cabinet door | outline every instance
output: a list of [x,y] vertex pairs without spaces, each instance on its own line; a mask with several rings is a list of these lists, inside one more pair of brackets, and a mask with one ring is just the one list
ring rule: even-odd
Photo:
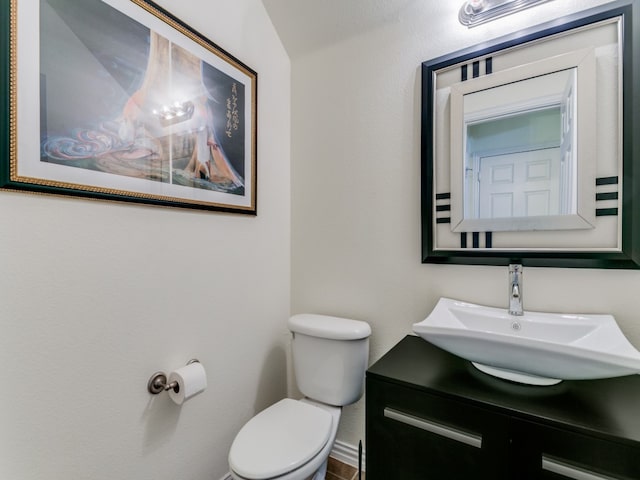
[[640,451],[625,443],[620,443],[521,420],[514,420],[512,459],[516,474],[511,478],[519,480],[635,480],[640,479]]
[[395,384],[368,378],[366,402],[366,444],[367,480],[390,480],[394,479],[411,480],[498,480],[507,478],[509,441],[508,436],[508,417],[492,413],[463,403]]

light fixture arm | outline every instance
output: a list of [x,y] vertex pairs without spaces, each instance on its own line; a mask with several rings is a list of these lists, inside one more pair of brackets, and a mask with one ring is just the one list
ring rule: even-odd
[[466,0],[460,9],[458,17],[460,22],[470,28],[483,23],[532,7],[551,0]]

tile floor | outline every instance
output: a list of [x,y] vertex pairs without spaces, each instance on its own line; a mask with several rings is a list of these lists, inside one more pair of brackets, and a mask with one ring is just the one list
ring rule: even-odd
[[[358,473],[357,468],[346,464],[339,461],[331,457],[329,457],[327,472],[325,479],[328,480],[360,480]],[[363,471],[362,475],[361,480],[365,480],[365,474]]]

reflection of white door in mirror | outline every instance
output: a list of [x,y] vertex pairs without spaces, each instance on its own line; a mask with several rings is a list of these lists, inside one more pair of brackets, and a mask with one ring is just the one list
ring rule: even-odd
[[[594,200],[595,170],[593,130],[595,122],[592,101],[595,96],[595,63],[593,49],[584,49],[454,84],[451,88],[451,230],[455,232],[592,229],[595,216]],[[579,125],[577,109],[581,111]]]
[[471,218],[525,217],[562,214],[560,210],[560,148],[549,148],[508,154],[480,157],[477,182],[478,198],[475,210],[469,214]]
[[[557,98],[551,99],[546,98],[543,107],[505,115],[504,108],[499,109],[504,113],[498,116],[491,114],[480,121],[467,122],[465,152],[464,219],[530,217],[544,215],[564,215],[576,212],[561,208],[561,196],[569,198],[567,205],[575,205],[575,199],[570,198],[576,193],[566,172],[574,170],[570,164],[565,169],[560,159],[561,137],[561,97],[558,92]],[[575,159],[569,155],[565,162],[575,163]]]

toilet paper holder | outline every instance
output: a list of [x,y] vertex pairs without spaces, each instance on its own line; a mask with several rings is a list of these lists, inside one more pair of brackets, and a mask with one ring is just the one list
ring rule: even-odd
[[[177,381],[167,383],[167,374],[161,371],[158,371],[151,376],[149,380],[147,385],[147,389],[150,393],[155,395],[160,393],[164,391],[173,390],[177,393],[179,388]],[[199,363],[199,360],[194,358],[188,361],[187,365],[194,363]]]

